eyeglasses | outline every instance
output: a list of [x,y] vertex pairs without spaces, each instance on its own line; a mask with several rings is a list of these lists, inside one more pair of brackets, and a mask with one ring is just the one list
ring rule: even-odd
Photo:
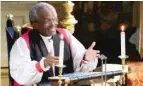
[[57,24],[58,23],[58,19],[56,18],[54,19],[44,19],[44,22],[48,23],[52,23]]

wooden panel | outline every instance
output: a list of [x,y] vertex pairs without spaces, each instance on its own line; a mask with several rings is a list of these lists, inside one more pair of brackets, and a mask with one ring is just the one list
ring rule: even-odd
[[21,26],[26,23],[24,18],[26,17],[22,15],[20,16],[15,15],[13,19],[15,24],[16,25],[20,25]]
[[13,18],[15,26],[17,25],[21,25],[20,26],[24,24],[29,22],[29,15],[28,17],[29,10],[33,4],[37,3],[35,2],[2,2],[1,7],[2,11],[1,9],[1,64],[2,62],[1,69],[1,83],[2,85],[0,86],[9,86],[9,82],[8,67],[8,62],[7,47],[6,34],[5,30],[6,32],[6,26],[7,14],[13,14],[14,16]]
[[1,80],[1,86],[9,86],[9,82],[8,69],[7,67],[4,68],[3,66],[1,69],[1,78],[0,76]]
[[140,2],[140,52],[143,59],[143,15],[142,17],[143,14],[143,10],[142,12],[143,6],[143,2]]
[[2,20],[1,25],[2,26],[1,33],[1,37],[2,39],[1,44],[1,48],[2,52],[1,50],[2,54],[2,67],[7,67],[8,66],[7,63],[8,65],[7,60],[8,62],[7,48],[6,35],[6,31],[5,33],[6,29],[6,24],[7,16],[6,15],[10,13],[14,15],[14,18],[13,18],[15,26],[18,25],[22,26],[24,24],[29,21],[27,21],[28,19],[28,14],[27,16],[28,13],[24,12],[26,11],[23,11],[19,13],[19,11],[2,11],[2,18],[1,16]]
[[14,16],[13,18],[15,26],[18,25],[22,26],[23,24],[28,23],[29,23],[29,17],[28,13],[29,15],[29,10],[32,6],[32,5],[36,3],[37,2],[24,2],[26,3],[20,2],[13,2],[9,1],[11,2],[2,2],[1,13],[1,21],[2,19],[1,24],[1,53],[2,53],[1,57],[2,67],[8,67],[8,61],[7,48],[6,35],[6,31],[5,33],[6,29],[6,26],[7,14],[13,14]]

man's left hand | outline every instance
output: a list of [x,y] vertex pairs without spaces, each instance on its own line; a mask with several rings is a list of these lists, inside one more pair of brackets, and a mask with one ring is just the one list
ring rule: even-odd
[[98,58],[100,55],[100,51],[98,50],[93,50],[94,46],[95,46],[95,42],[93,42],[90,47],[89,47],[85,53],[85,58],[83,58],[87,61],[92,61],[98,59]]

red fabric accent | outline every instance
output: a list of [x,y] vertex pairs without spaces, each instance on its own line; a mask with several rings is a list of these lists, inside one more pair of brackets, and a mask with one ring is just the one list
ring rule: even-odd
[[35,66],[36,66],[36,68],[39,72],[43,72],[44,71],[41,67],[40,62],[37,62]]
[[[27,27],[23,27],[28,29],[28,31],[27,32],[20,36],[26,41],[26,42],[28,49],[30,47],[29,44],[29,36],[28,35],[29,31],[33,28]],[[22,85],[21,85],[15,81],[14,82],[14,86],[24,86]]]
[[21,85],[15,81],[14,82],[14,86],[24,86],[22,85]]
[[[21,36],[26,42],[28,48],[30,48],[29,39],[29,35],[28,35],[30,30],[32,30],[32,29],[28,27],[24,27],[28,29],[28,31],[22,35]],[[65,30],[60,29],[62,28],[57,28],[57,31],[62,34],[63,34],[64,38],[65,38],[70,49],[70,54],[71,52],[71,48],[69,39],[64,31]],[[36,66],[36,68],[39,72],[43,72],[44,71],[41,67],[40,62],[37,62],[35,66]],[[14,82],[14,86],[23,86],[19,84],[15,81]]]
[[22,28],[26,28],[28,30],[32,30],[33,28],[29,26],[25,26]]
[[70,41],[67,35],[63,29],[62,28],[58,28],[56,29],[59,33],[63,34],[64,37],[67,42],[68,45],[70,49],[70,54],[71,52],[71,48]]
[[28,29],[28,31],[22,35],[21,36],[26,42],[28,48],[30,48],[29,41],[29,35],[28,35],[31,29]]
[[81,60],[80,65],[83,64],[87,64],[88,62],[89,61]]

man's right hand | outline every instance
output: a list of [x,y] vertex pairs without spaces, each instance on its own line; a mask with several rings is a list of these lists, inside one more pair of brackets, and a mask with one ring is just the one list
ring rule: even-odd
[[48,66],[52,66],[54,64],[55,65],[59,63],[59,57],[55,56],[54,57],[50,51],[48,54],[48,55],[44,61],[44,67],[46,68]]

